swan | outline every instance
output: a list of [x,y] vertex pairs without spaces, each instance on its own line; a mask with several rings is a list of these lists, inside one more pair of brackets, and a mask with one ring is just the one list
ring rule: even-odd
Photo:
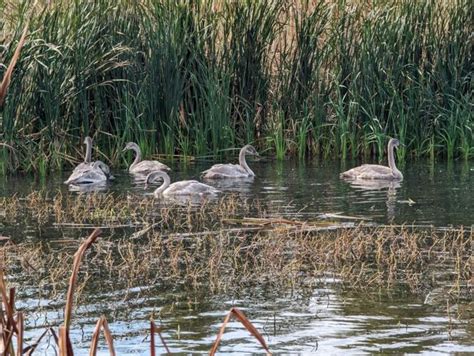
[[201,196],[206,195],[214,195],[220,192],[219,190],[211,186],[202,183],[195,180],[190,180],[180,181],[170,184],[170,177],[166,172],[162,171],[156,171],[149,174],[146,178],[146,184],[151,183],[159,179],[163,179],[163,182],[154,192],[155,197],[166,196],[188,196],[197,195]]
[[108,180],[113,178],[110,174],[109,168],[106,164],[101,161],[96,161],[87,168],[82,169],[72,173],[70,177],[63,183],[68,184],[76,184],[74,185],[89,184],[102,183]]
[[[86,136],[83,143],[86,145],[86,153],[84,159],[84,161],[74,168],[72,174],[77,174],[82,172],[83,171],[88,170],[92,168],[94,163],[91,159],[92,153],[92,149],[93,141],[91,137],[87,136]],[[101,165],[108,173],[109,179],[113,179],[113,178],[110,174],[110,169],[104,162],[100,161],[99,161]]]
[[357,179],[368,179],[391,180],[396,180],[400,181],[403,180],[403,176],[401,172],[397,169],[395,162],[394,155],[394,148],[397,148],[400,144],[399,139],[391,138],[388,143],[388,162],[389,166],[378,165],[370,164],[365,164],[351,169],[340,174],[340,178]]
[[254,173],[247,164],[245,157],[247,155],[259,156],[255,148],[251,145],[246,145],[240,150],[239,157],[239,164],[218,164],[214,165],[209,169],[202,172],[203,178],[208,179],[214,179],[237,178],[244,178],[255,177]]
[[135,174],[147,175],[155,171],[168,171],[171,169],[164,164],[158,161],[154,160],[155,161],[149,160],[141,160],[141,151],[139,147],[136,143],[132,142],[128,142],[122,152],[129,150],[133,150],[136,154],[134,162],[130,165],[129,170],[130,173]]
[[74,168],[73,173],[76,173],[85,169],[91,168],[92,143],[92,138],[88,136],[86,136],[83,143],[86,145],[86,153],[84,158],[84,162],[81,163]]

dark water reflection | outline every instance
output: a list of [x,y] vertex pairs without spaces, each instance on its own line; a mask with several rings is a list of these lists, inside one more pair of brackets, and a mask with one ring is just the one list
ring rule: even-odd
[[[86,296],[87,302],[75,311],[73,335],[78,354],[87,354],[90,343],[90,336],[99,315],[105,314],[109,321],[118,354],[149,354],[149,340],[147,336],[150,315],[159,313],[166,330],[164,334],[172,351],[184,353],[208,352],[224,317],[232,305],[242,309],[263,333],[272,351],[276,353],[303,353],[338,354],[342,352],[369,353],[381,352],[418,353],[474,352],[474,333],[471,322],[454,318],[457,306],[451,306],[453,315],[447,314],[445,305],[435,306],[424,303],[424,296],[414,296],[401,293],[388,294],[360,294],[342,290],[330,278],[318,281],[314,288],[299,290],[246,289],[213,295],[177,287],[172,290],[158,286],[145,286],[126,291],[119,286],[108,294]],[[211,183],[226,192],[232,192],[266,201],[271,213],[292,218],[314,219],[323,214],[336,214],[367,219],[377,223],[433,224],[442,227],[447,226],[472,225],[474,213],[474,166],[469,163],[439,163],[433,166],[425,162],[410,163],[401,169],[406,178],[400,183],[373,183],[372,186],[352,184],[339,179],[339,173],[357,163],[326,163],[270,162],[260,161],[250,163],[257,176],[254,181],[218,182]],[[62,304],[37,298],[38,290],[24,288],[18,298],[18,308],[29,314],[27,336],[34,339],[43,331],[45,324],[56,324],[62,320]],[[41,179],[19,176],[0,178],[0,196],[16,194],[21,196],[38,189],[68,192],[68,188],[62,184],[65,174]],[[230,322],[219,351],[226,354],[261,353],[259,346],[237,322]],[[116,180],[104,187],[104,191],[114,193],[132,191],[138,194],[151,194],[154,186],[145,190],[142,182],[134,182],[126,172],[114,170]],[[199,172],[211,165],[207,163],[173,165],[172,180],[199,179]],[[56,237],[57,231],[47,228],[41,238]],[[24,276],[12,277],[12,283],[21,283]],[[44,346],[42,350],[45,354],[54,354],[53,349]],[[108,354],[102,347],[101,354]]]

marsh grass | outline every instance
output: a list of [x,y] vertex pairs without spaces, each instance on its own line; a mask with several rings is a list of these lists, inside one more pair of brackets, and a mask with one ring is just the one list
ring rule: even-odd
[[[59,233],[57,238],[46,243],[33,240],[29,243],[11,241],[5,245],[6,249],[34,248],[35,253],[19,250],[7,259],[6,265],[19,264],[41,279],[46,277],[41,266],[51,266],[46,270],[59,281],[71,259],[70,253],[76,249],[74,240],[66,237],[73,232],[100,226],[109,231],[110,239],[98,240],[94,245],[99,254],[94,259],[94,267],[111,276],[115,273],[130,286],[136,277],[141,281],[145,278],[184,281],[197,288],[205,283],[214,292],[242,284],[269,281],[276,284],[301,283],[300,273],[315,277],[329,273],[336,273],[352,286],[359,287],[382,286],[390,289],[400,284],[412,291],[422,293],[436,285],[434,276],[444,269],[453,273],[457,282],[452,279],[451,292],[464,294],[469,287],[473,235],[471,230],[438,230],[427,227],[357,225],[332,221],[327,219],[297,220],[267,214],[266,206],[261,201],[243,199],[233,196],[204,203],[199,209],[191,205],[159,205],[155,200],[99,194],[73,196],[57,194],[52,196],[36,192],[22,198],[17,196],[2,199],[2,223],[7,234],[11,226],[42,230],[49,226],[55,226]],[[20,262],[11,260],[20,257]]]
[[[115,164],[123,161],[120,151],[126,141],[138,141],[145,152],[185,156],[219,154],[226,148],[254,141],[260,149],[273,148],[280,159],[285,154],[354,157],[363,155],[381,157],[388,136],[398,136],[408,149],[400,158],[415,156],[471,158],[473,153],[472,80],[471,1],[435,2],[378,2],[370,7],[355,2],[337,1],[318,2],[268,1],[141,2],[121,1],[119,6],[109,0],[97,2],[67,2],[35,3],[35,9],[27,2],[2,2],[6,15],[0,23],[4,45],[1,57],[0,77],[7,77],[6,64],[12,60],[26,18],[30,18],[30,33],[15,67],[0,116],[2,168],[5,172],[19,169],[44,173],[81,160],[77,148],[85,135],[92,135],[101,151],[99,156]],[[17,159],[5,145],[14,147]]]

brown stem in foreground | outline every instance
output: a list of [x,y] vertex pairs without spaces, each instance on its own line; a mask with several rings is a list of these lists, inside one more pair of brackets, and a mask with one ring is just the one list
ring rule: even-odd
[[21,356],[23,353],[23,344],[24,324],[24,319],[23,314],[22,312],[18,312],[17,317],[17,327],[18,331],[17,338],[17,356]]
[[150,344],[151,348],[151,356],[155,356],[156,355],[155,332],[159,335],[161,342],[163,345],[165,349],[167,354],[171,354],[171,353],[164,339],[161,334],[162,329],[161,327],[157,327],[153,320],[150,320],[150,330],[151,340]]
[[35,343],[27,347],[23,350],[23,354],[27,355],[32,355],[33,353],[36,349],[43,338],[48,332],[49,331],[53,337],[58,348],[59,350],[59,340],[52,326],[44,331],[36,341]]
[[[65,335],[61,335],[61,327],[60,330],[59,340],[60,350],[60,354],[61,356],[63,351],[68,353],[63,354],[68,356],[73,355],[72,347],[69,336],[69,330],[71,322],[75,288],[80,266],[83,256],[85,252],[95,241],[102,231],[99,229],[95,229],[91,234],[81,245],[77,251],[74,256],[73,266],[73,270],[70,278],[66,304],[65,309],[65,318],[63,326]],[[67,347],[67,351],[61,348]]]
[[239,320],[243,325],[259,342],[266,351],[268,355],[271,355],[267,345],[264,339],[255,327],[249,320],[242,311],[234,307],[233,306],[225,318],[223,324],[220,329],[215,342],[209,354],[212,356],[216,353],[226,327],[231,317],[233,316]]
[[105,338],[108,346],[109,350],[111,356],[115,356],[115,352],[113,344],[113,337],[110,330],[105,316],[102,316],[98,321],[95,328],[92,338],[91,345],[89,353],[90,356],[95,356],[97,352],[97,348],[99,340],[100,334],[101,329],[103,329]]
[[4,75],[2,82],[0,84],[0,108],[3,105],[11,79],[12,74],[15,66],[19,58],[21,50],[24,44],[28,30],[29,25],[29,21],[26,22],[23,32],[16,49]]

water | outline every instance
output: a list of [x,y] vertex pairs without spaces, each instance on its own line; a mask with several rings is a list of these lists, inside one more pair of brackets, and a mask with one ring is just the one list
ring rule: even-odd
[[[377,223],[414,224],[424,225],[429,224],[443,227],[473,224],[474,202],[474,165],[458,161],[450,164],[440,163],[433,166],[425,162],[407,164],[403,169],[405,179],[400,183],[385,183],[375,182],[370,186],[354,186],[339,178],[339,173],[353,166],[357,162],[341,164],[337,163],[260,162],[250,164],[258,177],[254,182],[210,182],[226,192],[237,192],[243,196],[258,198],[270,203],[276,212],[280,212],[289,217],[313,218],[321,214],[334,213],[363,218]],[[34,190],[42,189],[67,192],[68,188],[61,183],[69,176],[67,172],[62,175],[50,177],[44,180],[20,176],[0,178],[0,197],[15,194],[25,195]],[[126,171],[114,171],[116,180],[105,190],[109,192],[125,192],[130,191],[147,193],[141,185],[135,185]],[[199,179],[199,172],[209,167],[208,163],[173,165],[172,180]]]
[[[127,291],[120,283],[108,294],[85,296],[88,302],[76,310],[72,335],[78,355],[87,352],[95,322],[101,314],[105,314],[115,338],[115,346],[118,354],[149,354],[149,341],[148,334],[150,313],[159,313],[165,330],[164,335],[172,351],[183,353],[208,352],[227,312],[233,306],[239,307],[263,334],[272,353],[312,353],[333,354],[345,352],[370,353],[379,352],[438,353],[453,352],[474,352],[472,320],[472,309],[467,311],[468,318],[456,319],[458,305],[447,306],[424,302],[426,295],[413,295],[402,291],[361,293],[341,288],[339,283],[329,275],[314,281],[312,288],[294,289],[273,289],[266,286],[230,290],[216,295],[180,286],[145,285]],[[351,217],[364,219],[375,224],[400,224],[433,225],[441,228],[473,225],[474,199],[474,166],[462,163],[430,165],[424,162],[411,163],[402,168],[405,178],[402,183],[368,187],[354,186],[339,179],[339,173],[356,163],[307,163],[258,161],[251,164],[258,178],[254,181],[232,184],[216,183],[221,189],[265,201],[272,215],[296,219],[314,220],[328,214],[344,216],[339,221],[355,221]],[[26,336],[33,339],[43,331],[45,325],[55,325],[61,321],[63,304],[50,300],[38,300],[36,287],[22,289],[16,306],[28,316]],[[15,194],[23,196],[34,190],[43,189],[71,194],[61,182],[68,176],[66,175],[39,180],[30,176],[0,177],[0,197]],[[219,351],[236,354],[261,352],[260,346],[236,321],[229,324]],[[116,180],[105,191],[113,193],[132,191],[136,194],[150,194],[152,189],[144,190],[143,186],[134,184],[127,173],[115,171]],[[207,163],[173,165],[172,180],[198,178],[199,172],[208,167]],[[41,230],[41,240],[55,237],[63,232],[51,227]],[[17,231],[5,224],[5,232],[22,236],[22,231]],[[11,276],[11,283],[23,280],[26,276]],[[41,351],[53,355],[53,349],[43,345]],[[108,354],[103,346],[100,353]]]

